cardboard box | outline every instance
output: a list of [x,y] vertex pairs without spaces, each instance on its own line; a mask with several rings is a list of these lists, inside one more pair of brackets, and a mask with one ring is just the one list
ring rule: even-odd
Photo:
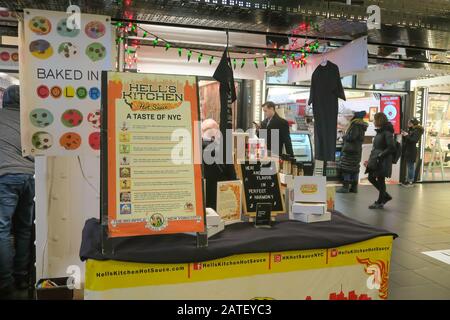
[[311,214],[322,215],[326,213],[327,211],[327,207],[326,203],[310,203],[298,202],[294,202],[292,208],[292,213],[297,214],[303,213],[306,214]]
[[207,226],[215,226],[219,225],[221,221],[221,217],[219,215],[214,209],[210,208],[206,208],[206,220]]
[[281,173],[279,173],[279,177],[280,181],[281,184],[286,185],[287,188],[293,188],[294,176]]
[[326,203],[327,201],[326,181],[326,177],[322,176],[296,176],[294,179],[294,201],[299,202],[311,202]]
[[290,220],[295,220],[307,223],[330,221],[331,219],[331,214],[330,212],[326,212],[325,214],[318,215],[316,214],[292,213],[289,216]]
[[223,220],[221,220],[218,225],[209,225],[207,226],[207,230],[208,238],[209,238],[222,231],[225,229],[225,224]]
[[[62,277],[58,278],[47,278],[41,279],[37,282],[36,287],[36,292],[37,300],[73,300],[74,290],[69,288],[67,284],[69,277]],[[50,280],[54,282],[57,286],[48,288],[39,288],[40,284],[46,280]]]

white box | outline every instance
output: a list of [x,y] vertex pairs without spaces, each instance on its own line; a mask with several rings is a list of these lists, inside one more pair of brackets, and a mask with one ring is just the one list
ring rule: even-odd
[[221,217],[219,215],[214,209],[210,208],[206,208],[206,222],[207,226],[215,226],[219,225],[221,221]]
[[297,214],[303,213],[304,214],[312,214],[321,215],[325,214],[327,210],[327,206],[326,203],[312,203],[298,202],[294,202],[293,205],[292,209],[292,213]]
[[297,214],[291,213],[289,216],[290,220],[295,220],[307,223],[330,221],[331,219],[331,214],[330,212],[326,212],[326,213],[321,215],[313,214],[307,214],[301,213]]
[[294,179],[294,201],[299,202],[311,202],[326,203],[327,198],[326,185],[326,177],[322,176],[296,176]]
[[209,238],[222,231],[225,229],[225,222],[222,220],[221,220],[218,225],[208,225],[207,228],[207,237]]
[[284,173],[279,173],[279,175],[280,183],[286,185],[288,189],[289,188],[293,188],[294,177],[292,175],[282,174]]

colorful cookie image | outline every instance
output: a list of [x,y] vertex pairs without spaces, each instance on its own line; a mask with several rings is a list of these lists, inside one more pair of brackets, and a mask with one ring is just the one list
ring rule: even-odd
[[35,148],[39,150],[45,150],[51,147],[53,143],[53,139],[51,135],[50,134],[46,132],[41,131],[33,134],[32,139],[32,143]]
[[62,114],[61,119],[62,123],[67,127],[74,127],[78,126],[82,123],[83,117],[83,116],[81,112],[75,109],[70,109],[68,110],[67,110]]
[[49,110],[41,108],[37,108],[39,109],[34,109],[30,114],[30,120],[33,125],[37,127],[43,128],[48,126],[53,123],[54,119],[53,115],[52,114]]
[[37,93],[40,98],[44,98],[43,99],[48,97],[50,93],[50,92],[47,86],[45,85],[40,85],[37,89]]
[[89,145],[90,145],[92,149],[97,150],[101,149],[100,148],[100,132],[94,132],[89,135]]
[[88,23],[85,28],[85,32],[88,37],[95,39],[97,39],[101,37],[105,34],[106,30],[105,26],[102,22],[98,21],[92,21]]
[[44,35],[48,34],[51,30],[51,22],[46,18],[44,17],[38,16],[32,18],[29,23],[29,27],[31,31],[39,35]]
[[17,62],[19,59],[19,54],[16,52],[15,52],[11,54],[11,59],[15,62]]
[[72,29],[67,26],[67,20],[64,18],[59,21],[57,25],[57,31],[59,35],[66,37],[75,37],[79,35],[80,30],[76,28],[76,25],[74,24]]
[[79,148],[81,144],[81,138],[79,134],[72,132],[68,132],[61,136],[60,141],[60,145],[66,149],[67,150],[74,150]]
[[66,58],[70,58],[77,54],[78,50],[78,48],[70,42],[64,42],[59,45],[58,52],[61,55]]
[[106,56],[106,49],[101,43],[95,42],[87,46],[85,52],[89,59],[94,62],[101,60]]
[[85,99],[88,94],[87,89],[84,87],[78,87],[76,91],[76,94],[79,99]]
[[29,49],[32,55],[37,58],[42,59],[46,59],[53,55],[53,49],[48,41],[40,39],[41,40],[36,40],[31,42],[29,46]]
[[97,110],[97,111],[89,113],[87,117],[87,121],[94,127],[92,128],[99,129],[101,126],[101,119],[100,110]]
[[0,57],[1,60],[4,61],[8,61],[10,58],[10,53],[5,51],[3,52],[1,52]]
[[64,86],[64,96],[67,98],[73,98],[75,95],[75,91],[74,87],[70,86],[66,86],[65,88]]
[[100,90],[96,87],[91,87],[89,91],[89,95],[92,100],[95,100],[99,98],[100,96]]
[[58,86],[53,86],[50,90],[50,94],[55,98],[59,98],[62,94],[62,89]]

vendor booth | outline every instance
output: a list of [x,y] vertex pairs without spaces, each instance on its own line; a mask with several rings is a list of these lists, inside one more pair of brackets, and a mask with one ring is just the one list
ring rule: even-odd
[[337,212],[333,212],[331,221],[315,224],[306,224],[296,221],[279,221],[270,229],[256,229],[249,223],[241,223],[228,226],[225,231],[211,238],[207,248],[195,248],[195,237],[188,235],[170,235],[147,239],[122,239],[112,255],[101,254],[101,228],[97,219],[87,221],[83,233],[83,240],[80,253],[82,260],[86,260],[85,299],[174,299],[178,300],[207,299],[289,299],[372,300],[387,299],[388,293],[390,259],[393,239],[397,235],[352,220]]
[[[328,43],[316,36],[274,47],[266,34],[243,34],[237,30],[196,30],[166,25],[136,23],[133,19],[115,20],[106,15],[81,14],[79,20],[73,20],[64,12],[24,9],[24,20],[20,22],[20,70],[21,97],[24,106],[21,110],[23,155],[36,157],[37,213],[36,269],[37,283],[69,275],[75,284],[70,288],[83,289],[86,300],[119,299],[218,299],[385,300],[389,294],[389,273],[394,233],[358,222],[335,210],[335,183],[338,177],[339,142],[347,123],[347,111],[366,110],[370,136],[374,134],[372,119],[376,112],[390,112],[399,131],[403,92],[363,92],[349,86],[347,77],[341,80],[339,69],[347,76],[367,67],[367,36],[349,42],[333,54],[326,54]],[[279,153],[271,152],[261,127],[263,116],[260,106],[267,100],[275,101],[279,115],[287,120],[286,139],[291,141],[293,155],[283,145]],[[278,86],[268,80],[267,69],[282,65],[289,69],[291,82],[314,78],[307,86]],[[202,131],[203,120],[215,120],[217,135],[207,136]],[[341,61],[351,50],[358,58],[354,63]],[[329,71],[333,71],[330,90],[322,83]],[[208,166],[216,166],[211,178],[205,177]],[[328,117],[328,101],[337,117]],[[207,205],[212,193],[217,204]],[[220,156],[222,162],[210,162]]]

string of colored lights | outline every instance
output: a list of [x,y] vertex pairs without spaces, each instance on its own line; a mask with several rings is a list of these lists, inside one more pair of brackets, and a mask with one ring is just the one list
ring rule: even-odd
[[[197,49],[184,48],[178,47],[174,44],[146,30],[134,23],[130,23],[116,22],[116,44],[124,43],[125,54],[129,55],[125,57],[125,63],[130,68],[137,63],[137,49],[141,42],[140,40],[152,40],[152,47],[164,47],[166,52],[172,48],[176,48],[180,59],[183,55],[183,51],[186,53],[187,61],[190,62],[194,52],[197,56],[197,62],[201,63],[203,59],[207,60],[210,65],[213,63],[215,58],[221,59],[221,55],[216,55],[203,52]],[[291,63],[292,67],[302,68],[307,62],[306,59],[309,55],[318,51],[320,45],[318,40],[314,40],[308,43],[306,39],[305,42],[301,48],[297,48],[296,52],[286,52],[281,49],[281,53],[282,64]],[[253,60],[253,65],[258,69],[261,62],[267,67],[269,59],[272,59],[272,63],[276,66],[276,60],[280,58],[279,54],[269,57],[267,55],[261,56],[248,56],[242,57],[236,56],[232,58],[233,67],[235,70],[240,60],[240,67],[243,69],[247,61]],[[139,38],[139,31],[141,31],[141,35]],[[297,39],[294,43],[297,45]]]

